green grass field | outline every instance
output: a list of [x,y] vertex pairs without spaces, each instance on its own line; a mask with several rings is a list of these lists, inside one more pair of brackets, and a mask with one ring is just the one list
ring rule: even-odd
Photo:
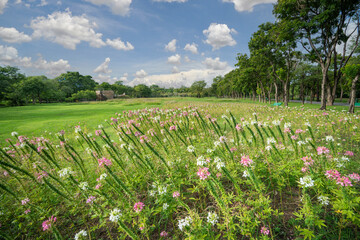
[[[265,105],[270,105],[249,100],[206,98],[152,98],[150,99],[134,99],[116,100],[104,102],[68,103],[46,104],[41,104],[16,107],[0,108],[0,143],[10,136],[11,132],[16,131],[21,135],[32,136],[39,136],[46,131],[55,133],[61,130],[69,131],[73,131],[75,125],[79,125],[79,122],[84,123],[91,129],[95,129],[99,124],[103,124],[105,119],[108,119],[117,112],[121,112],[125,110],[132,110],[156,107],[161,107],[168,104],[181,102],[190,104],[195,102],[210,103],[251,103]],[[327,109],[347,110],[347,107],[335,106]],[[313,108],[319,108],[319,105],[313,104],[305,104],[306,107]],[[290,103],[289,107],[301,106],[301,103]]]

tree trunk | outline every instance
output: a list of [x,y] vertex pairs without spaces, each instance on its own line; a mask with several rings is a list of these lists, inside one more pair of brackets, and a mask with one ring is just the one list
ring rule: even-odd
[[327,75],[327,69],[324,67],[322,67],[322,75],[321,92],[321,105],[320,110],[326,110],[326,91]]
[[312,104],[314,96],[313,90],[311,87],[310,100],[311,105]]
[[305,99],[304,96],[304,88],[303,84],[300,84],[300,96],[303,106],[304,104]]
[[343,98],[343,87],[342,84],[340,88],[341,88],[340,98],[340,102],[342,102]]
[[284,106],[286,106],[287,108],[289,100],[289,94],[290,96],[289,91],[289,81],[288,83],[287,81],[283,83],[284,87],[283,100],[284,98]]
[[252,100],[255,101],[256,99],[256,91],[254,89],[252,95],[253,95]]
[[277,104],[279,99],[278,92],[278,86],[276,82],[274,82],[275,90],[275,101]]
[[334,101],[334,95],[333,97],[331,87],[329,82],[328,81],[327,88],[327,100],[326,104],[329,106],[332,106]]
[[354,78],[352,82],[351,91],[350,96],[351,94],[350,100],[349,113],[353,113],[355,112],[355,108],[356,92],[356,82],[358,81],[359,77],[359,75],[355,75],[357,76]]

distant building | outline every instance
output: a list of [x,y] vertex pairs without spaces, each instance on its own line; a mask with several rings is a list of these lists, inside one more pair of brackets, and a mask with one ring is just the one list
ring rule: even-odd
[[114,91],[112,90],[97,90],[96,92],[96,96],[97,100],[104,101],[109,99],[113,99],[114,97]]

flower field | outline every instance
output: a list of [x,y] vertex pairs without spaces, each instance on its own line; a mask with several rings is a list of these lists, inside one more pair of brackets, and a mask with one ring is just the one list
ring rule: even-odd
[[218,239],[358,239],[360,232],[360,131],[360,116],[340,111],[321,111],[299,107],[288,108],[280,107],[273,108],[251,104],[229,104],[225,103],[209,104],[199,103],[167,103],[164,108],[152,108],[120,112],[115,114],[93,132],[87,126],[79,125],[72,131],[63,131],[38,137],[25,136],[15,132],[0,149],[0,236],[6,239]]

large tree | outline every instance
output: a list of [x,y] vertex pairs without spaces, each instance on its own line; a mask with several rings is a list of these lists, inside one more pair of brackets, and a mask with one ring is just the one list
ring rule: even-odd
[[[360,4],[359,0],[279,0],[274,7],[274,12],[279,22],[285,26],[291,26],[295,33],[295,37],[300,40],[304,48],[308,53],[311,59],[319,63],[322,70],[321,97],[321,109],[326,109],[326,90],[328,82],[328,73],[332,57],[336,55],[336,49],[339,44],[346,44],[350,37],[356,33],[359,26],[359,22],[357,18],[357,14]],[[343,62],[340,68],[344,67],[352,54],[355,48],[347,55],[343,53]],[[353,31],[348,31],[352,23],[355,27]],[[356,45],[358,44],[358,40],[356,40]]]

